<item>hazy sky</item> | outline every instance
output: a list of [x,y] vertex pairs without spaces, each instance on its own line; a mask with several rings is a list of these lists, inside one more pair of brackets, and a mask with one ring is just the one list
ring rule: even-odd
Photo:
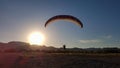
[[[42,32],[46,37],[46,39],[44,43],[46,45],[58,47],[63,46],[61,45],[66,44],[68,48],[69,47],[120,47],[120,0],[0,0],[0,41],[2,42],[17,41],[21,41],[25,42],[27,41],[27,37],[31,32],[38,31]],[[84,26],[83,29],[82,29],[74,24],[66,21],[59,21],[55,23],[51,24],[46,28],[44,28],[44,25],[47,20],[51,17],[57,15],[61,15],[59,14],[72,15],[78,18],[82,21]]]

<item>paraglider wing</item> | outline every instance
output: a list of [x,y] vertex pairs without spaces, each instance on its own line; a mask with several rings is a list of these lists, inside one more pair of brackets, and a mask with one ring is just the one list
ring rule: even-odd
[[44,26],[46,27],[46,26],[54,21],[59,20],[67,20],[71,21],[71,22],[76,24],[80,26],[82,29],[83,27],[83,25],[81,21],[75,17],[74,17],[70,15],[59,15],[55,16],[47,20]]

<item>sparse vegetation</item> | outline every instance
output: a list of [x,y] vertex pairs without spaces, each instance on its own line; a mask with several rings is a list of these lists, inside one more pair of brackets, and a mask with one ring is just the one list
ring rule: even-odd
[[[120,68],[120,49],[118,48],[89,48],[85,49],[77,48],[65,48],[67,49],[61,48],[50,47],[42,46],[35,46],[31,48],[31,46],[29,44],[25,45],[20,45],[17,43],[16,45],[15,41],[12,45],[8,43],[0,44],[1,51],[0,54],[0,68]],[[12,46],[10,47],[7,45],[11,45]],[[18,42],[21,44],[23,43]],[[12,47],[13,44],[14,47]]]

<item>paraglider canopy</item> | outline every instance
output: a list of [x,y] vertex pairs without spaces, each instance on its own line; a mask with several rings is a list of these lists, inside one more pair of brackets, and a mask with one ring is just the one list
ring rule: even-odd
[[77,18],[73,16],[69,15],[57,15],[55,16],[54,16],[47,20],[44,26],[47,27],[48,24],[53,23],[53,21],[60,20],[64,20],[71,21],[71,23],[74,23],[78,25],[82,28],[83,28],[83,25],[81,21]]

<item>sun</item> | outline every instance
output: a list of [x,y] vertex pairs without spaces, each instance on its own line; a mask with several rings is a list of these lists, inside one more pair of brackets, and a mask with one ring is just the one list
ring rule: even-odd
[[42,45],[45,39],[44,35],[42,33],[38,32],[32,32],[28,37],[28,42],[32,45]]

